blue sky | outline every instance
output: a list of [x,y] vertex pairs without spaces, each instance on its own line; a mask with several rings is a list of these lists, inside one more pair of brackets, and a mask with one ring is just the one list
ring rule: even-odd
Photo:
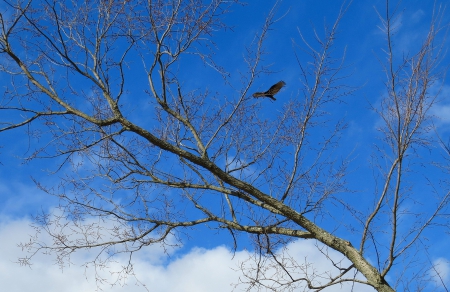
[[[83,266],[86,260],[93,257],[94,252],[84,251],[73,255],[72,264],[60,269],[52,256],[40,255],[34,258],[31,268],[18,265],[16,260],[26,254],[16,245],[32,235],[32,218],[40,212],[54,212],[59,200],[38,190],[32,178],[45,185],[58,185],[58,179],[50,173],[57,168],[57,161],[46,159],[36,160],[26,163],[20,158],[29,154],[40,141],[28,138],[24,133],[25,128],[0,134],[0,201],[0,282],[5,291],[93,291],[98,285],[106,291],[123,291],[122,285],[127,285],[127,291],[145,291],[142,286],[146,285],[150,291],[230,291],[241,275],[238,270],[239,264],[248,259],[251,246],[246,235],[240,235],[236,254],[231,251],[233,241],[227,232],[219,232],[206,226],[192,230],[192,236],[184,238],[182,246],[166,251],[157,245],[143,250],[135,260],[136,279],[132,278],[121,281],[115,286],[95,282],[92,276],[93,268]],[[331,121],[343,118],[349,125],[340,137],[339,146],[331,155],[342,161],[351,160],[347,181],[350,192],[343,194],[347,200],[357,200],[362,210],[368,210],[374,198],[378,170],[374,170],[372,163],[376,158],[383,165],[383,157],[375,150],[381,143],[378,128],[382,120],[370,108],[371,104],[376,108],[385,91],[385,79],[380,62],[384,62],[385,36],[379,29],[380,23],[376,10],[384,15],[385,1],[360,0],[352,3],[340,24],[333,54],[336,58],[345,54],[345,68],[343,73],[350,76],[344,81],[358,90],[342,99],[342,103],[327,107]],[[270,66],[271,74],[259,75],[250,92],[265,90],[276,81],[283,80],[288,84],[277,96],[278,101],[260,100],[260,114],[270,118],[281,111],[285,102],[299,97],[299,68],[294,55],[299,54],[302,61],[308,61],[298,46],[302,46],[299,29],[314,46],[312,30],[316,29],[321,36],[324,24],[332,25],[341,5],[340,1],[307,1],[283,0],[275,13],[280,18],[270,30],[265,45],[267,53],[262,63]],[[273,2],[264,0],[233,7],[232,12],[224,17],[225,22],[233,28],[218,32],[212,37],[217,46],[215,61],[231,74],[227,81],[237,89],[241,83],[241,74],[245,69],[243,58],[245,46],[249,46],[263,24]],[[429,183],[433,183],[441,194],[447,192],[448,184],[443,183],[449,176],[431,165],[433,161],[443,162],[444,153],[437,146],[417,149],[417,159],[413,161],[405,183],[411,186],[415,198],[427,199],[405,202],[405,209],[431,208],[434,203]],[[428,29],[433,10],[433,1],[405,1],[400,4],[394,50],[398,57],[415,52]],[[179,76],[188,89],[206,88],[232,98],[238,96],[238,91],[226,85],[221,77],[202,65],[187,58],[182,61],[189,65],[180,69]],[[450,243],[450,236],[437,236],[433,230],[425,234],[430,246],[427,255],[430,263],[435,263],[448,288],[450,284],[450,258],[444,250]],[[435,116],[434,123],[438,132],[446,142],[450,132],[450,83],[441,79],[435,86],[441,89],[439,102],[430,110]],[[287,246],[297,259],[307,256],[309,261],[315,262],[319,270],[326,268],[326,262],[311,241],[294,241]],[[122,102],[132,116],[131,120],[151,124],[151,104],[133,95],[127,95]],[[336,222],[323,223],[327,228],[339,230],[341,236],[351,241],[359,238],[358,230],[350,234]],[[130,86],[137,86],[146,79],[137,73]],[[10,80],[4,73],[0,73],[0,85],[3,89]],[[126,262],[128,258],[119,256],[113,270]],[[441,64],[442,71],[449,64],[450,58],[446,55]],[[337,252],[329,251],[332,258],[341,259]],[[107,272],[101,271],[112,282],[115,278]],[[338,285],[325,291],[342,291]],[[373,291],[369,288],[358,286],[358,291]],[[443,23],[450,23],[448,12],[443,19]],[[337,206],[329,204],[329,211],[338,210]],[[0,10],[5,11],[5,3],[0,3]],[[49,237],[43,236],[42,241],[49,241]],[[429,292],[437,287],[427,286]],[[342,219],[337,213],[335,218]],[[444,40],[447,48],[449,42]]]

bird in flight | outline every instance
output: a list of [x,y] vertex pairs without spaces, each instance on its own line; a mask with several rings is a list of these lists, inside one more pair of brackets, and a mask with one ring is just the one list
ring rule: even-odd
[[279,92],[281,88],[285,86],[287,84],[283,81],[279,81],[279,82],[273,85],[265,92],[257,92],[253,94],[253,97],[257,98],[260,97],[268,97],[272,99],[272,100],[276,100],[274,96],[275,94]]

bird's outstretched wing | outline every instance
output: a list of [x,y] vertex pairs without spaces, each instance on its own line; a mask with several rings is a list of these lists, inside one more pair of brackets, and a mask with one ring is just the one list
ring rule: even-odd
[[279,82],[270,87],[266,92],[257,92],[253,94],[253,97],[257,98],[258,97],[268,97],[274,100],[276,100],[274,96],[277,93],[281,90],[281,88],[285,86],[287,84],[283,81],[279,81]]

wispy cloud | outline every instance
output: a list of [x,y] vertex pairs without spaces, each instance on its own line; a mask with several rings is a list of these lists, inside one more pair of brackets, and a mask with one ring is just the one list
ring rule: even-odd
[[[31,267],[23,267],[16,263],[18,258],[25,255],[16,244],[20,242],[26,242],[34,230],[28,225],[32,222],[26,219],[13,220],[3,217],[0,221],[0,274],[0,281],[2,290],[12,292],[27,291],[66,292],[95,291],[99,288],[109,291],[124,291],[135,292],[146,291],[144,285],[150,291],[166,292],[179,291],[187,292],[232,291],[234,286],[242,275],[238,265],[250,258],[251,254],[245,250],[234,253],[225,247],[219,246],[211,249],[195,248],[184,254],[172,254],[167,260],[167,255],[162,248],[157,246],[149,247],[134,255],[133,268],[136,273],[136,277],[120,278],[117,282],[117,275],[113,273],[122,269],[128,262],[128,255],[119,256],[106,268],[96,269],[105,282],[96,280],[94,267],[90,266],[83,266],[86,260],[93,259],[89,251],[82,251],[74,254],[69,265],[62,270],[55,263],[51,256],[39,255],[33,259]],[[301,261],[306,259],[310,262],[314,262],[316,271],[325,270],[328,266],[326,257],[318,250],[313,241],[296,241],[288,245],[289,252],[292,257]],[[340,254],[332,250],[327,254],[335,260],[343,258]],[[340,291],[344,288],[338,285],[327,291]],[[372,291],[369,287],[361,286],[357,291]],[[238,286],[238,290],[244,287]]]
[[450,123],[450,85],[444,84],[440,82],[436,82],[430,90],[430,94],[434,95],[437,94],[439,95],[438,100],[433,106],[430,110],[432,115],[436,117],[437,119],[436,123],[438,127],[447,127]]
[[448,282],[450,279],[450,261],[444,258],[439,258],[433,261],[433,268],[434,272],[432,272],[432,276],[438,285],[441,286],[441,284]]

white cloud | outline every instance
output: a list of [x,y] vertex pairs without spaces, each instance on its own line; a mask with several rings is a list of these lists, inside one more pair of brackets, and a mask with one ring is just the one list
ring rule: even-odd
[[432,274],[433,277],[436,282],[439,286],[441,285],[443,281],[444,283],[450,280],[450,262],[447,260],[443,258],[439,258],[433,261],[433,268],[434,272]]
[[434,104],[430,110],[432,115],[434,115],[438,119],[436,123],[438,127],[447,127],[450,122],[450,85],[444,84],[440,82],[436,82],[430,90],[430,95],[439,94],[438,101]]
[[444,105],[439,105],[433,108],[433,114],[437,116],[440,120],[442,124],[446,124],[450,123],[450,104],[442,104]]
[[11,180],[6,183],[6,180],[0,180],[0,198],[2,198],[2,203],[0,207],[0,213],[7,212],[10,214],[15,213],[19,213],[23,214],[23,211],[32,208],[36,208],[36,206],[47,206],[47,205],[55,202],[54,198],[49,196],[43,192],[37,189],[35,185],[31,184],[27,184],[16,180]]
[[[163,292],[180,291],[186,292],[231,291],[242,275],[238,268],[239,264],[249,259],[250,254],[246,251],[239,251],[234,254],[226,248],[222,246],[211,249],[195,248],[186,253],[178,256],[174,254],[170,255],[166,263],[167,256],[161,247],[150,247],[135,254],[133,267],[137,278],[120,279],[114,287],[106,283],[96,283],[92,266],[84,268],[83,263],[93,257],[92,251],[84,251],[75,253],[71,259],[71,264],[61,271],[51,256],[39,255],[33,259],[31,268],[22,266],[16,263],[18,258],[27,255],[16,245],[20,242],[26,242],[35,231],[29,226],[30,221],[26,219],[12,220],[0,217],[0,281],[3,291],[14,292],[25,291],[72,292],[96,291],[98,287],[106,291],[119,291],[136,292],[145,291],[143,284],[151,291]],[[313,241],[303,241],[294,242],[288,245],[290,255],[300,262],[306,258],[313,263],[318,272],[323,271],[330,265],[325,258],[314,245]],[[114,263],[104,270],[98,270],[99,274],[110,283],[116,279],[110,272],[119,270],[126,265],[128,259],[125,255],[118,257]],[[340,254],[332,250],[328,254],[333,258],[343,258]],[[338,285],[326,291],[341,291],[344,287]],[[360,286],[357,291],[374,291],[366,286]],[[241,291],[245,286],[238,286],[236,291]]]
[[426,14],[424,10],[420,9],[419,9],[410,14],[409,20],[415,23],[419,23],[423,18]]

